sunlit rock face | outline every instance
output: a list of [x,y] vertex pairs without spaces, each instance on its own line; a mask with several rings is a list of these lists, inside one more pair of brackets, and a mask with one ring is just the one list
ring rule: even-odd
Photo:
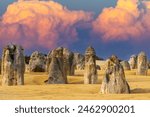
[[130,61],[128,61],[130,65],[130,69],[132,70],[133,69],[137,69],[137,56],[136,55],[132,55],[129,60]]
[[123,66],[124,70],[130,70],[130,63],[129,65],[128,61],[122,61],[119,63]]
[[85,66],[85,59],[84,55],[83,55],[79,53],[74,53],[74,61],[75,69],[78,70],[84,70]]
[[43,54],[43,53],[36,51],[34,52],[33,52],[30,58],[29,65],[26,66],[27,69],[29,69],[29,72],[45,72],[46,70],[46,55]]
[[142,52],[138,54],[137,63],[137,73],[135,74],[140,75],[147,75],[148,69],[148,60],[145,52]]
[[95,84],[97,81],[97,75],[96,60],[96,53],[93,47],[91,47],[91,46],[87,48],[85,54],[85,63],[84,78],[84,84]]
[[35,0],[22,0],[19,2],[15,2],[11,4],[9,4],[7,9],[5,13],[3,15],[0,21],[0,38],[1,42],[0,45],[3,45],[10,42],[10,40],[15,43],[22,44],[23,47],[27,49],[35,48],[35,46],[41,48],[52,49],[61,45],[68,45],[78,41],[78,34],[77,29],[84,27],[92,20],[92,14],[81,10],[70,10],[66,7],[58,3],[51,0],[49,1],[39,0],[41,1]]
[[63,51],[63,47],[58,47],[60,48],[57,48],[51,51],[49,55],[50,56],[47,64],[50,64],[46,66],[48,66],[48,75],[49,73],[48,77],[48,80],[45,81],[45,83],[50,84],[66,84],[67,82],[67,78],[66,71],[64,69],[64,64]]
[[115,55],[112,55],[109,60],[107,64],[107,67],[104,78],[102,82],[101,91],[101,93],[106,94],[115,94],[130,93],[130,88],[125,78],[124,70],[122,65],[120,63],[118,59]]
[[5,86],[18,85],[24,85],[24,80],[25,64],[24,51],[22,47],[18,45],[17,45],[9,44],[11,45],[7,45],[3,50],[2,59],[2,84],[3,86],[7,85]]
[[[70,76],[74,75],[75,70],[74,57],[74,53],[69,50],[69,49],[62,47],[63,51],[63,65],[64,63],[63,68],[64,66],[63,70],[64,68],[64,72],[66,75],[70,75]],[[53,50],[49,52],[47,56],[46,71],[49,71],[49,66],[52,58]]]
[[63,52],[64,66],[64,70],[67,71],[67,75],[71,75],[70,76],[74,75],[75,71],[75,67],[74,63],[73,59],[74,61],[74,53],[67,49],[68,48],[63,48]]

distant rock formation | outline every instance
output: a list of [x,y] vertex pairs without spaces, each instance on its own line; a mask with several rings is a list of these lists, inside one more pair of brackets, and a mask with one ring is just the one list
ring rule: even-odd
[[104,78],[102,82],[101,91],[101,93],[106,94],[117,94],[126,93],[130,93],[130,88],[125,78],[124,70],[121,64],[120,63],[118,58],[114,55],[112,55],[109,60],[107,64],[107,67]]
[[9,44],[11,45],[7,45],[3,50],[2,59],[2,84],[3,86],[20,85],[24,85],[24,77],[25,65],[25,61],[23,49],[21,46],[17,45]]
[[28,64],[29,64],[30,58],[30,56],[25,56],[25,63]]
[[97,76],[96,61],[96,57],[95,59],[96,54],[94,48],[90,46],[90,47],[87,48],[85,54],[85,69],[84,73],[85,71],[84,76],[84,84],[95,84],[97,81]]
[[132,70],[133,69],[137,69],[137,56],[136,55],[132,55],[129,60],[130,69]]
[[148,60],[145,52],[142,52],[138,54],[137,63],[137,73],[135,74],[140,75],[147,75],[148,69]]
[[130,63],[129,65],[128,61],[123,61],[119,63],[123,66],[124,70],[130,70]]
[[100,70],[106,70],[107,64],[107,60],[96,60],[96,66],[97,64],[100,68]]
[[64,69],[64,62],[63,53],[63,49],[64,48],[60,47],[59,48],[52,50],[51,54],[49,55],[50,57],[48,61],[49,65],[46,66],[50,67],[48,69],[49,76],[47,81],[45,81],[45,83],[50,84],[66,84],[67,82],[66,70],[65,72]]
[[33,52],[30,58],[29,64],[28,68],[29,66],[28,70],[29,68],[29,72],[45,72],[46,66],[46,56],[43,54],[37,51]]
[[96,65],[96,69],[98,70],[102,70],[101,69],[99,65]]
[[83,55],[79,53],[74,53],[74,61],[75,69],[78,70],[84,70],[85,66],[85,60],[84,55]]
[[30,56],[25,56],[25,72],[30,72],[29,62],[30,60]]

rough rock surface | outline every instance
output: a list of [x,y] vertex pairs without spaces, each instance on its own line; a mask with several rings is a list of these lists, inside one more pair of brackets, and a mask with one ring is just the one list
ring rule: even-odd
[[118,59],[114,54],[113,56],[111,56],[108,62],[107,70],[106,70],[104,78],[102,82],[101,91],[101,93],[106,94],[117,94],[126,93],[130,93],[130,88],[125,78],[124,70]]
[[130,63],[129,65],[128,61],[124,61],[120,62],[124,69],[125,70],[130,70]]
[[85,66],[85,60],[84,55],[83,55],[79,53],[74,53],[74,61],[75,69],[78,70],[84,70]]
[[3,50],[2,59],[2,84],[3,86],[7,85],[5,86],[18,85],[23,85],[24,83],[24,79],[25,65],[25,61],[23,49],[21,46],[17,45],[9,44],[11,45],[7,45]]
[[29,65],[29,72],[45,72],[46,66],[46,56],[43,54],[37,51],[33,52],[30,58]]
[[137,75],[147,75],[148,69],[148,60],[146,55],[145,52],[142,52],[138,54],[137,63]]
[[[74,58],[74,53],[67,49],[68,48],[63,48],[62,46],[63,52],[63,62],[64,66],[63,64],[64,69],[64,73],[67,75],[74,75],[75,69],[74,60],[73,62]],[[53,50],[52,51],[51,50],[47,56],[46,70],[48,73],[49,69],[49,66],[51,62],[52,58],[52,54]]]
[[129,61],[130,69],[136,69],[137,67],[137,56],[136,55],[132,55],[129,60],[128,63]]
[[46,66],[48,66],[48,70],[49,76],[47,81],[45,81],[45,83],[50,84],[66,84],[67,82],[66,70],[65,72],[64,69],[64,63],[63,52],[63,48],[61,47],[58,48],[53,50],[52,51],[49,56],[50,56],[47,65],[48,63],[50,64]]
[[96,54],[94,48],[90,46],[90,47],[87,48],[85,54],[85,69],[84,73],[85,71],[84,76],[84,84],[95,84],[97,81],[97,76],[96,61],[96,57],[95,59]]
[[63,48],[63,52],[64,66],[64,70],[68,71],[67,72],[67,75],[71,75],[69,76],[74,75],[75,69],[74,60],[73,62],[74,57],[74,53],[70,51],[66,48]]

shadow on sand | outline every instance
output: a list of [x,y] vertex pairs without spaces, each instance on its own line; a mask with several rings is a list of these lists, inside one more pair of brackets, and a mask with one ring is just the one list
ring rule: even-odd
[[[71,82],[68,84],[84,84],[84,81],[82,80],[80,81]],[[95,84],[102,84],[102,80],[98,79],[97,83]]]
[[135,94],[137,94],[140,93],[138,94],[143,93],[150,93],[150,89],[147,89],[137,88],[130,91],[132,92],[130,93]]

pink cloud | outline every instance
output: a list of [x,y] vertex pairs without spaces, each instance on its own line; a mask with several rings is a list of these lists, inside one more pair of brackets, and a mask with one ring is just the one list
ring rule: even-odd
[[[98,16],[98,17],[93,23],[93,31],[98,37],[103,39],[104,42],[115,40],[137,40],[139,41],[144,39],[148,39],[148,38],[150,35],[150,25],[149,21],[150,17],[150,2],[139,2],[139,0],[118,0],[117,4],[114,8],[112,7],[103,9],[102,13]],[[140,9],[139,4],[143,6]]]
[[31,48],[35,46],[43,47],[48,48],[53,48],[60,45],[60,44],[63,45],[72,43],[78,40],[78,35],[76,29],[92,20],[92,14],[87,12],[81,11],[72,11],[68,9],[60,4],[53,1],[40,1],[37,0],[33,1],[22,1],[13,3],[8,6],[7,10],[2,17],[2,19],[0,22],[0,37],[1,45],[3,45],[11,42],[16,43],[22,44],[25,48]]

